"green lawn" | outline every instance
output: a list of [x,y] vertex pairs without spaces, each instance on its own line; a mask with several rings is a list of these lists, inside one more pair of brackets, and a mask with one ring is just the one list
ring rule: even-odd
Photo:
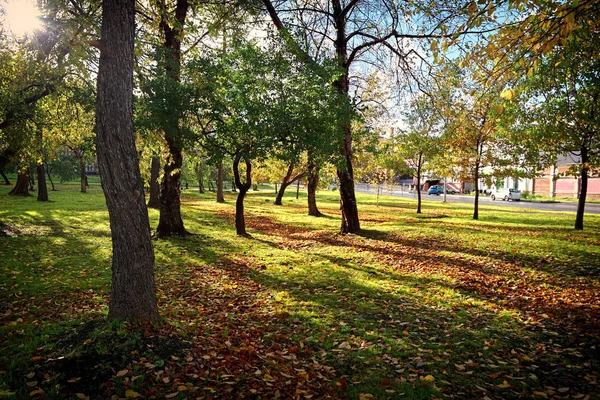
[[[249,238],[236,237],[233,225],[235,194],[227,192],[227,204],[217,204],[210,193],[183,192],[184,222],[193,236],[155,241],[157,293],[163,325],[105,324],[110,284],[110,233],[104,199],[99,189],[83,194],[74,189],[50,192],[51,202],[7,196],[8,188],[0,186],[0,299],[0,398],[125,398],[333,398],[372,399],[483,398],[599,398],[600,216],[586,215],[584,232],[573,231],[574,214],[482,206],[479,221],[472,221],[470,204],[424,202],[424,213],[417,216],[413,199],[382,197],[377,208],[375,196],[358,195],[362,229],[359,235],[338,235],[340,222],[338,193],[323,191],[318,196],[323,218],[306,217],[306,194],[288,193],[282,207],[273,206],[273,191],[250,192],[246,201]],[[150,209],[151,226],[157,225],[158,212]]]

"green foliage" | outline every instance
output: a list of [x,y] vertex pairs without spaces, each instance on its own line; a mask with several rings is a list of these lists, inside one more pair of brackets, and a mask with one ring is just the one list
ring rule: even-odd
[[79,175],[77,171],[79,164],[76,158],[72,155],[64,153],[59,153],[58,156],[49,162],[48,161],[47,167],[51,174],[59,177],[61,183],[62,183],[76,179]]
[[598,111],[600,107],[600,62],[597,56],[600,46],[598,35],[581,28],[562,46],[556,46],[553,51],[543,57],[535,73],[523,79],[518,89],[518,97],[512,104],[513,116],[511,128],[520,134],[520,139],[524,142],[523,151],[530,151],[532,160],[543,166],[552,165],[559,156],[563,156],[570,152],[580,156],[583,149],[587,154],[587,160],[573,166],[572,174],[579,175],[582,168],[600,168],[600,119]]
[[239,153],[250,159],[264,160],[269,154],[281,160],[296,161],[306,149],[311,148],[326,158],[337,152],[339,146],[338,133],[348,113],[349,106],[339,96],[331,85],[336,69],[332,68],[329,82],[295,59],[295,55],[271,43],[269,49],[265,50],[254,44],[235,41],[228,49],[226,54],[216,52],[194,60],[188,63],[186,77],[197,89],[196,113],[199,118],[195,129],[202,134],[202,144],[207,148],[213,164],[224,158]]

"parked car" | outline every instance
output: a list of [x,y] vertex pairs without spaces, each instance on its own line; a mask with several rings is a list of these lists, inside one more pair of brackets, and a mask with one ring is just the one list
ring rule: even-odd
[[495,189],[490,196],[491,200],[496,200],[496,198],[501,199],[504,201],[508,201],[511,200],[516,201],[520,201],[521,197],[521,193],[520,190],[511,188],[510,189],[506,188],[501,188],[503,189]]
[[[444,193],[444,187],[440,185],[432,185],[428,190],[428,195],[436,194],[439,195]],[[457,192],[451,188],[447,188],[446,191],[447,194],[454,194]]]

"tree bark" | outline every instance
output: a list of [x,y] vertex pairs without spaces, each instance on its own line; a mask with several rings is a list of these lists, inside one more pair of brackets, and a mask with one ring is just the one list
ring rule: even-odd
[[38,150],[38,154],[40,158],[40,161],[36,163],[36,168],[38,184],[37,193],[37,201],[48,201],[48,191],[46,183],[45,175],[45,171],[43,159],[43,129],[41,125],[36,125],[36,139],[39,147]]
[[37,172],[38,187],[37,194],[37,201],[48,201],[48,191],[45,176],[45,170],[43,162],[37,164],[36,168]]
[[149,208],[160,209],[160,185],[159,181],[160,167],[160,157],[156,156],[151,158],[151,170],[149,186],[150,194],[148,204]]
[[45,169],[48,179],[50,182],[52,187],[52,191],[56,191],[56,190],[55,186],[51,177],[50,171],[47,164],[44,164],[46,168]]
[[35,186],[35,180],[33,176],[28,171],[29,189],[31,191],[33,191]]
[[[161,237],[173,235],[187,235],[181,216],[180,186],[182,161],[183,161],[181,146],[177,138],[178,134],[175,130],[179,127],[174,126],[163,129],[170,156],[165,166],[161,191],[159,223],[157,229],[157,236]],[[167,7],[164,1],[157,3],[160,10],[160,26],[164,39],[163,46],[170,56],[165,68],[167,76],[175,82],[180,83],[181,59],[181,44],[184,34],[184,30],[189,4],[187,0],[177,0],[175,8],[175,21],[171,25]]]
[[[360,225],[355,193],[354,186],[352,159],[352,136],[350,123],[346,122],[343,127],[344,143],[341,152],[345,159],[345,169],[338,168],[337,173],[340,184],[339,188],[340,194],[340,201],[342,216],[341,233],[357,233],[360,229]],[[336,30],[335,48],[338,64],[342,68],[343,73],[334,84],[341,95],[349,97],[348,56],[347,51],[346,22],[346,16],[342,7],[340,0],[332,0],[333,16],[334,23]]]
[[474,220],[478,220],[478,216],[479,194],[479,168],[480,166],[478,161],[475,165],[474,184],[475,193],[474,208],[473,218]]
[[10,161],[15,155],[14,152],[9,148],[3,151],[0,155],[0,174],[4,180],[4,184],[9,185],[11,185],[11,183],[7,177],[4,173],[4,168]]
[[244,208],[244,198],[251,186],[251,164],[249,160],[245,158],[244,160],[246,165],[246,182],[242,183],[240,178],[239,165],[242,156],[238,153],[234,158],[233,166],[234,178],[236,185],[239,190],[236,202],[236,218],[235,216],[236,233],[240,236],[247,236],[245,227]]
[[203,180],[204,180],[203,165],[199,163],[196,163],[196,172],[198,180],[199,192],[200,193],[204,195],[205,191]]
[[161,190],[160,205],[160,213],[159,222],[156,233],[158,237],[162,237],[174,235],[187,235],[188,233],[185,229],[181,215],[180,191],[181,169],[183,159],[181,149],[173,143],[170,136],[166,134],[166,140],[169,147],[170,156],[171,160],[167,162],[164,168],[164,176]]
[[79,150],[76,154],[79,162],[80,182],[80,189],[81,193],[86,193],[87,191],[87,176],[85,166],[85,161],[83,152]]
[[219,203],[223,203],[225,202],[224,195],[223,172],[223,167],[222,163],[219,163],[217,167],[217,180],[216,184],[217,188],[216,193],[216,201]]
[[581,165],[583,166],[581,172],[581,190],[579,194],[578,204],[574,229],[579,230],[583,230],[584,226],[584,215],[588,184],[589,169],[587,166],[589,162],[589,157],[588,150],[585,146],[581,150]]
[[282,199],[288,186],[293,182],[302,178],[305,173],[303,172],[299,174],[294,177],[292,177],[294,171],[295,163],[290,161],[286,174],[283,179],[279,187],[276,198],[274,202],[275,205],[282,205]]
[[133,125],[133,73],[135,26],[135,0],[103,0],[99,72],[97,82],[96,125],[98,165],[108,210],[112,237],[112,283],[108,317],[112,320],[159,320],[159,314],[155,296],[154,273],[154,259],[149,222],[135,144]]
[[318,209],[316,201],[316,192],[318,187],[319,181],[319,171],[320,169],[311,158],[312,158],[309,152],[308,171],[307,196],[308,198],[308,215],[318,217],[323,216]]
[[27,169],[26,171],[18,171],[17,181],[14,188],[7,194],[17,196],[30,196],[29,189],[29,178],[28,173]]
[[4,181],[4,184],[7,185],[11,185],[11,183],[7,177],[4,173],[3,169],[0,169],[0,174],[2,177]]
[[421,179],[422,157],[422,153],[419,154],[417,169],[417,189],[416,187],[418,199],[417,210],[417,214],[421,214],[422,213],[422,209],[421,207],[422,203],[421,190]]

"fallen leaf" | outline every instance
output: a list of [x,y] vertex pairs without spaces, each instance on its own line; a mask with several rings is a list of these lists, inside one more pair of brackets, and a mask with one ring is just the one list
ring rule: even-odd
[[134,398],[141,397],[141,395],[133,390],[131,389],[129,389],[125,391],[126,398]]

